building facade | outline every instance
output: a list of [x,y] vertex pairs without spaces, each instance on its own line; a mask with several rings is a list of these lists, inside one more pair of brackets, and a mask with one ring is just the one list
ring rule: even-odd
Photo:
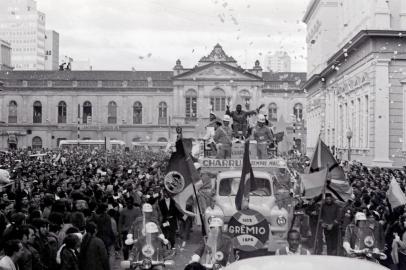
[[406,20],[406,2],[401,0],[386,1],[382,0],[367,1],[335,0],[313,0],[310,4],[303,20],[307,25],[308,67],[308,80],[303,86],[308,93],[307,102],[307,124],[313,128],[307,130],[307,150],[311,153],[319,136],[329,145],[334,148],[337,155],[343,159],[357,159],[370,166],[404,166],[406,148],[406,42],[405,38]]
[[11,44],[12,50],[11,58],[12,66],[17,70],[45,70],[45,14],[37,10],[36,2],[32,0],[16,0],[14,1],[0,1],[0,39],[4,39]]
[[7,42],[3,40],[0,39],[0,70],[12,70],[11,61],[11,45]]
[[266,57],[265,61],[266,69],[271,72],[290,72],[291,70],[291,58],[287,52],[285,51],[276,51],[273,55]]
[[305,73],[275,73],[263,72],[259,62],[251,69],[242,69],[232,57],[227,56],[220,45],[216,45],[210,54],[202,58],[194,68],[184,68],[178,59],[173,71],[24,71],[0,72],[0,81],[5,82],[0,97],[0,148],[6,148],[17,140],[17,147],[56,148],[61,139],[77,139],[79,126],[81,139],[102,139],[106,137],[123,140],[129,145],[135,141],[173,141],[176,137],[176,127],[182,127],[185,137],[201,138],[204,134],[210,111],[214,111],[218,117],[223,117],[228,103],[233,109],[236,104],[243,104],[244,108],[254,109],[262,103],[266,105],[262,112],[270,117],[271,122],[276,123],[278,119],[285,118],[289,124],[286,137],[304,143],[306,134],[292,129],[294,124],[304,130],[305,106],[305,96],[300,86],[305,82]]
[[59,33],[53,30],[46,30],[45,39],[45,70],[58,70],[59,68]]

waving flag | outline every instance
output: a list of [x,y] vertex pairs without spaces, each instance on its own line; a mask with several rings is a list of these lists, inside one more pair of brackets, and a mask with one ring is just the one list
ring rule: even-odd
[[393,209],[399,206],[404,205],[406,204],[406,198],[405,194],[401,189],[398,182],[397,182],[395,178],[392,177],[390,184],[389,189],[387,192],[387,197],[390,204],[392,208]]
[[[324,179],[327,181],[326,186],[326,192],[330,192],[335,198],[343,202],[345,202],[351,197],[352,193],[352,189],[349,184],[346,180],[344,172],[325,143],[319,138],[312,158],[308,170],[310,173],[306,175],[302,175],[302,179],[305,178],[304,182],[314,181],[313,185],[317,185],[320,191],[320,195],[324,186],[324,182],[318,181],[321,179],[319,173],[315,174],[326,169],[327,171],[327,175]],[[315,186],[312,186],[310,194],[313,194],[316,190]],[[307,198],[308,194],[305,187],[306,196]]]
[[198,174],[194,166],[190,153],[186,151],[186,148],[184,144],[185,139],[179,139],[176,143],[176,152],[173,152],[169,161],[164,179],[164,183],[166,190],[172,194],[174,199],[185,213],[191,213],[186,210],[186,202],[191,196],[196,195],[194,190],[194,185],[199,179]]
[[331,152],[325,143],[319,138],[312,158],[310,162],[309,172],[311,173],[317,171],[321,170],[328,167],[330,178],[332,179],[345,181],[345,175],[343,169],[341,168]]
[[237,211],[238,210],[242,210],[243,203],[244,201],[248,202],[249,200],[249,195],[250,191],[255,189],[255,180],[249,157],[249,141],[248,139],[245,143],[244,151],[243,160],[242,172],[238,190],[236,195],[235,202]]

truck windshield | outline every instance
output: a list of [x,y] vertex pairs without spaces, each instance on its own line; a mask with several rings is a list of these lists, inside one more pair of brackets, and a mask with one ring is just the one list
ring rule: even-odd
[[[220,181],[219,192],[219,196],[235,196],[237,193],[239,186],[240,181],[240,177],[237,177],[233,178],[225,178]],[[255,176],[255,189],[250,192],[251,197],[252,196],[271,196],[271,188],[270,181],[269,179],[261,178],[256,178]]]

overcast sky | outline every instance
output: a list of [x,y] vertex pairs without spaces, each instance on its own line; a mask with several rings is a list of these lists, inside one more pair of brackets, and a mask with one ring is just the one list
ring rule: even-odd
[[60,33],[60,55],[68,55],[77,60],[89,59],[94,69],[101,70],[129,70],[133,67],[137,70],[171,70],[179,57],[185,68],[190,68],[197,64],[198,60],[209,53],[216,43],[220,43],[227,54],[234,57],[243,68],[252,68],[256,59],[260,60],[265,70],[264,57],[277,50],[286,50],[292,56],[292,71],[306,71],[305,26],[301,21],[309,0],[136,0],[37,0],[38,9],[46,14],[46,27]]

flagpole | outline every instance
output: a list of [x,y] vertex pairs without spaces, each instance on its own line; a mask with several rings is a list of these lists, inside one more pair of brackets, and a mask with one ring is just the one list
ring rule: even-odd
[[[196,189],[193,177],[191,178],[192,185],[198,208],[199,216],[201,220],[202,228],[202,235],[205,236],[206,234],[205,221],[203,218],[203,216],[196,190]],[[192,163],[191,155],[190,153],[186,153],[185,150],[184,151],[186,162],[186,167],[189,172],[189,175],[192,176],[190,165],[191,161]],[[178,140],[182,140],[182,130],[181,128],[177,128],[178,138]],[[183,141],[181,141],[181,142],[183,146]],[[184,145],[183,148],[184,149]]]
[[327,181],[328,170],[327,168],[326,176],[323,187],[322,192],[322,200],[321,205],[319,211],[317,222],[316,233],[313,247],[313,251],[315,254],[317,246],[318,242],[320,227],[320,223],[323,206],[325,199],[325,195],[326,191]]

